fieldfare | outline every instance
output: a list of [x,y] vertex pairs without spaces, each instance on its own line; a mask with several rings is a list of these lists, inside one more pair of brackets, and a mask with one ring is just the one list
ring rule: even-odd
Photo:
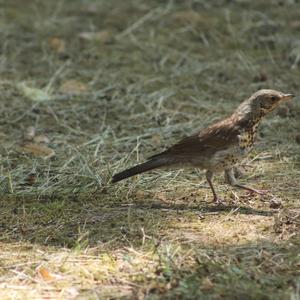
[[206,170],[206,178],[212,191],[215,202],[219,203],[220,201],[214,188],[212,181],[215,172],[225,171],[225,176],[230,184],[233,186],[261,194],[263,192],[258,190],[239,184],[235,178],[234,171],[234,166],[239,163],[252,148],[255,141],[258,126],[263,117],[273,110],[282,103],[294,97],[292,94],[285,94],[278,91],[268,89],[264,89],[258,91],[239,105],[232,115],[212,125],[203,130],[183,139],[166,150],[151,157],[145,162],[123,171],[113,176],[112,182],[117,182],[127,178],[150,170],[164,167],[179,168],[191,166],[197,168]]

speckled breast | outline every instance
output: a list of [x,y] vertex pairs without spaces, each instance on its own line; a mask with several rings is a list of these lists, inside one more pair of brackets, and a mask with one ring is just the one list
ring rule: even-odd
[[250,129],[245,131],[238,136],[239,142],[239,146],[242,152],[244,152],[244,154],[248,153],[253,147],[256,137],[256,127],[258,126],[255,126]]
[[253,147],[255,141],[256,135],[256,128],[251,128],[251,130],[243,131],[238,137],[238,143],[232,146],[227,149],[222,151],[218,151],[212,158],[210,162],[210,167],[208,168],[214,171],[221,171],[227,168],[229,168],[240,162],[245,156]]

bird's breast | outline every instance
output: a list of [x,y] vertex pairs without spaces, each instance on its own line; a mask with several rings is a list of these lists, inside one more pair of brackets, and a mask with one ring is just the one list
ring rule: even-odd
[[220,151],[216,151],[209,161],[210,165],[208,169],[215,171],[220,171],[239,163],[252,148],[255,141],[256,135],[256,127],[252,127],[251,129],[245,130],[241,132],[238,136],[238,142],[232,145],[226,149]]
[[254,126],[249,129],[244,131],[238,136],[239,142],[238,142],[240,150],[245,153],[245,154],[251,150],[255,141],[256,137],[256,132],[257,126]]
[[234,146],[230,147],[226,150],[218,151],[213,155],[209,161],[210,165],[208,169],[215,171],[221,171],[236,164],[241,161],[245,154],[240,148],[237,144]]

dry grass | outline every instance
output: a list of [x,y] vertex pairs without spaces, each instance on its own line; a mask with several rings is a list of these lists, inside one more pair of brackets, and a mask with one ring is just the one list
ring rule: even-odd
[[[111,186],[109,182],[112,174],[146,158],[182,137],[228,114],[240,101],[259,88],[273,88],[298,95],[300,74],[299,25],[300,9],[298,1],[230,1],[160,1],[156,0],[108,1],[26,1],[0,1],[1,12],[0,91],[1,186],[0,229],[0,299],[296,299],[300,298],[299,247],[300,214],[299,195],[300,167],[299,144],[295,141],[299,134],[300,105],[297,97],[294,104],[282,108],[263,122],[257,147],[243,163],[245,173],[241,180],[255,186],[269,189],[270,193],[263,199],[227,187],[220,176],[215,179],[218,188],[228,206],[216,207],[211,202],[211,194],[201,172],[193,170],[152,172]],[[56,151],[53,158],[42,158],[24,151],[24,136],[30,134],[29,126],[36,128],[36,136],[49,139],[46,146]],[[279,199],[283,206],[271,209],[269,203]]]

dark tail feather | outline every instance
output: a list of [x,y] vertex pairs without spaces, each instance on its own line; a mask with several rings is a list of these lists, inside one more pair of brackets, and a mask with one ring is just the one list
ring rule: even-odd
[[166,159],[152,159],[144,163],[140,164],[128,169],[116,174],[112,177],[112,183],[114,183],[141,173],[154,169],[161,167],[167,164],[165,160]]

